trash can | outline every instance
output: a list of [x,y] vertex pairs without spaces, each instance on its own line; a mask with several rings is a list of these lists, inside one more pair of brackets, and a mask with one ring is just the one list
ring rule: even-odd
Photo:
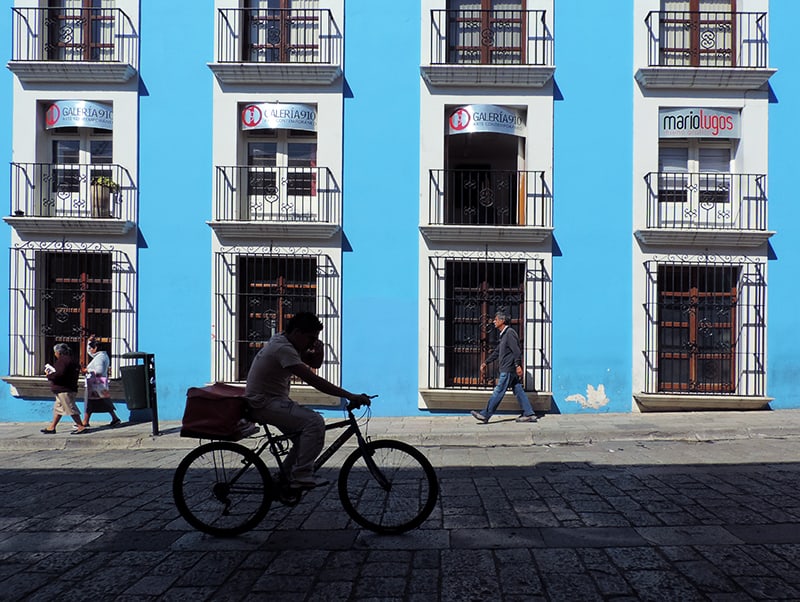
[[143,360],[139,363],[120,367],[125,395],[126,404],[129,410],[133,411],[140,410],[150,410],[153,424],[153,435],[158,435],[157,403],[154,354],[141,352],[123,353],[121,357],[126,359]]

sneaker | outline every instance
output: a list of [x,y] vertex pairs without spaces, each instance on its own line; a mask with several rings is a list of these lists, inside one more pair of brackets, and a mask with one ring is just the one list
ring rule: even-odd
[[521,415],[515,419],[515,422],[521,423],[528,422],[532,423],[533,422],[537,422],[538,418],[534,415]]
[[243,420],[240,420],[237,426],[238,433],[242,437],[248,437],[255,434],[259,432],[260,428],[259,426],[251,422]]
[[481,423],[486,423],[488,422],[488,418],[484,416],[481,412],[472,410],[474,411],[470,411],[471,416]]
[[329,484],[329,480],[318,475],[311,475],[311,476],[296,480],[291,481],[289,487],[295,490],[303,490],[312,489]]

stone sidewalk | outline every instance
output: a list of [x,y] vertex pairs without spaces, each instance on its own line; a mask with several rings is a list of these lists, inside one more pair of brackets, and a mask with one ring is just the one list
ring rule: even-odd
[[[584,444],[599,440],[614,441],[695,441],[800,437],[800,410],[777,410],[740,412],[622,413],[546,414],[535,424],[515,423],[514,416],[497,415],[487,424],[480,424],[469,416],[430,415],[407,417],[370,417],[368,434],[375,438],[396,438],[418,446],[486,447]],[[188,449],[197,445],[197,440],[180,437],[180,421],[159,422],[159,437],[152,436],[153,426],[151,422],[132,423],[126,422],[113,429],[98,422],[88,433],[72,436],[70,424],[63,420],[56,435],[43,435],[38,430],[45,425],[37,423],[0,423],[0,450],[40,450],[98,448],[119,449]]]

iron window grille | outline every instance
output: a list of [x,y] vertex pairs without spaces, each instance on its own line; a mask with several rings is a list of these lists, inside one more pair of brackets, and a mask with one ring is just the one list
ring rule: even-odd
[[765,395],[766,335],[766,297],[765,264],[754,261],[736,261],[710,257],[701,262],[673,261],[668,262],[650,261],[645,263],[647,282],[645,309],[645,385],[647,393],[707,394],[759,396]]
[[289,319],[299,311],[315,312],[324,325],[320,338],[325,344],[326,360],[317,373],[333,382],[338,382],[340,377],[339,345],[340,341],[340,275],[331,258],[323,254],[315,255],[299,250],[295,253],[273,253],[262,251],[234,250],[215,253],[215,294],[214,379],[223,382],[245,381],[251,363],[256,354],[273,335],[284,330]]
[[11,249],[9,376],[41,376],[45,364],[53,361],[52,348],[56,343],[67,343],[85,367],[87,361],[85,344],[93,333],[111,359],[112,376],[118,377],[121,355],[136,350],[135,329],[135,288],[136,276],[129,258],[125,253],[96,244],[84,245],[60,243],[29,243]]
[[479,367],[497,344],[497,333],[492,321],[496,312],[501,310],[509,313],[512,327],[519,333],[526,376],[524,386],[527,391],[549,391],[551,386],[550,352],[551,348],[551,281],[542,259],[511,259],[488,257],[477,259],[462,257],[432,257],[429,261],[428,337],[428,387],[435,389],[488,389],[494,386],[497,376],[496,363],[490,366],[481,380]]

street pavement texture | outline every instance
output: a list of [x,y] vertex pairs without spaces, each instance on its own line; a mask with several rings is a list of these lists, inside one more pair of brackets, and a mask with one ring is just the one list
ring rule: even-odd
[[[546,415],[536,424],[520,424],[502,415],[483,425],[461,415],[371,419],[366,432],[373,438],[396,438],[419,447],[436,467],[442,491],[434,514],[417,530],[398,536],[381,536],[357,527],[343,511],[335,484],[311,491],[292,509],[275,504],[257,529],[235,538],[219,539],[194,531],[179,515],[172,500],[171,479],[180,460],[199,441],[179,437],[179,423],[162,423],[160,436],[152,437],[150,423],[93,428],[89,434],[71,435],[66,424],[54,435],[39,434],[40,424],[0,424],[0,600],[91,600],[466,601],[800,600],[800,410],[750,412]],[[345,446],[321,472],[332,478],[351,447]]]

